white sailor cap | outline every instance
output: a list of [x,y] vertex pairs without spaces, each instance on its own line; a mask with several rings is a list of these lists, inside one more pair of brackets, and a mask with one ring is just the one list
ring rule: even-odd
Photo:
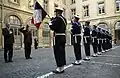
[[74,15],[74,17],[79,19],[80,18],[79,15]]
[[56,7],[54,12],[59,11],[63,12],[63,8],[59,7]]

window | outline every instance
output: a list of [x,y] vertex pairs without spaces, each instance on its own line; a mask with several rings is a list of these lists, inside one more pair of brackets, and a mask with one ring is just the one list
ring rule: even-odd
[[36,29],[32,29],[31,28],[32,36],[37,36],[37,30]]
[[14,31],[14,35],[18,35],[17,30],[17,28],[15,28]]
[[34,0],[28,0],[28,6],[30,9],[34,9]]
[[84,17],[90,16],[89,15],[89,6],[83,6]]
[[71,4],[75,4],[75,0],[71,0]]
[[109,29],[107,24],[104,22],[102,22],[98,24],[98,27],[100,27],[107,30]]
[[21,25],[21,22],[18,17],[11,15],[10,17],[9,15],[8,21],[10,24],[17,25]]
[[43,35],[42,33],[43,37],[49,37],[49,32],[50,34],[49,27],[47,24],[44,24],[43,33],[42,31]]
[[120,30],[120,21],[118,21],[115,26],[115,30]]
[[21,34],[21,33],[18,29],[17,27],[11,27],[13,30],[13,34],[16,36],[20,36]]
[[120,11],[120,0],[116,0],[116,11]]
[[118,38],[120,41],[120,30],[118,30]]
[[104,14],[105,12],[104,6],[104,2],[100,3],[98,3],[98,13],[100,14]]
[[76,9],[71,9],[71,14],[72,16],[76,15]]
[[88,0],[83,0],[83,2],[86,1]]
[[18,4],[19,2],[19,0],[10,0],[10,2]]
[[44,30],[43,30],[42,34],[43,32],[43,37],[49,37],[49,33],[51,32]]
[[44,0],[44,7],[45,11],[48,11],[48,0]]

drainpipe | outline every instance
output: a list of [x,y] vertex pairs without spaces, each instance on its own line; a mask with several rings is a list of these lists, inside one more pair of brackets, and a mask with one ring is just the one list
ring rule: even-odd
[[[2,0],[2,4],[1,11],[1,19],[2,21],[1,26],[1,30],[4,26],[4,12],[3,14],[4,6],[4,0]],[[4,48],[4,39],[2,35],[1,34],[2,38],[1,40],[2,42],[2,48]]]

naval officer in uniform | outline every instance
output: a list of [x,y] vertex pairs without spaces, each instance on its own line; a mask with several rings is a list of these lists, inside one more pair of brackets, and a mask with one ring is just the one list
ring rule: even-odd
[[54,50],[54,54],[57,66],[56,70],[55,70],[52,72],[58,74],[59,73],[63,73],[64,71],[64,65],[66,65],[65,50],[66,36],[65,34],[67,22],[65,18],[62,16],[63,10],[63,9],[59,7],[55,9],[56,15],[56,17],[54,18],[52,18],[51,22],[49,24],[50,29],[54,31],[54,42],[53,40],[54,45],[53,46]]

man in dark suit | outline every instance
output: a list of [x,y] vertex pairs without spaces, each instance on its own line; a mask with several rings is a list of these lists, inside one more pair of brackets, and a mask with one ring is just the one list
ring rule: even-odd
[[63,9],[61,8],[57,8],[55,9],[56,15],[57,16],[53,19],[52,20],[49,24],[50,28],[50,29],[54,31],[54,46],[53,44],[54,50],[54,54],[57,65],[57,69],[54,71],[52,72],[55,73],[63,73],[64,71],[64,65],[66,65],[65,50],[66,37],[65,34],[67,22],[65,18],[62,16]]
[[24,30],[24,27],[23,27],[19,29],[20,31],[21,32],[22,32],[24,36],[24,40],[25,52],[25,58],[28,59],[32,59],[32,57],[30,57],[31,53],[31,49],[32,41],[32,35],[28,25],[26,25],[26,30]]
[[[4,28],[2,29],[2,33],[4,37],[4,57],[5,63],[12,62],[13,52],[13,47],[14,39],[13,30],[11,29],[9,24],[6,24],[6,28]],[[7,54],[8,52],[8,56]]]

